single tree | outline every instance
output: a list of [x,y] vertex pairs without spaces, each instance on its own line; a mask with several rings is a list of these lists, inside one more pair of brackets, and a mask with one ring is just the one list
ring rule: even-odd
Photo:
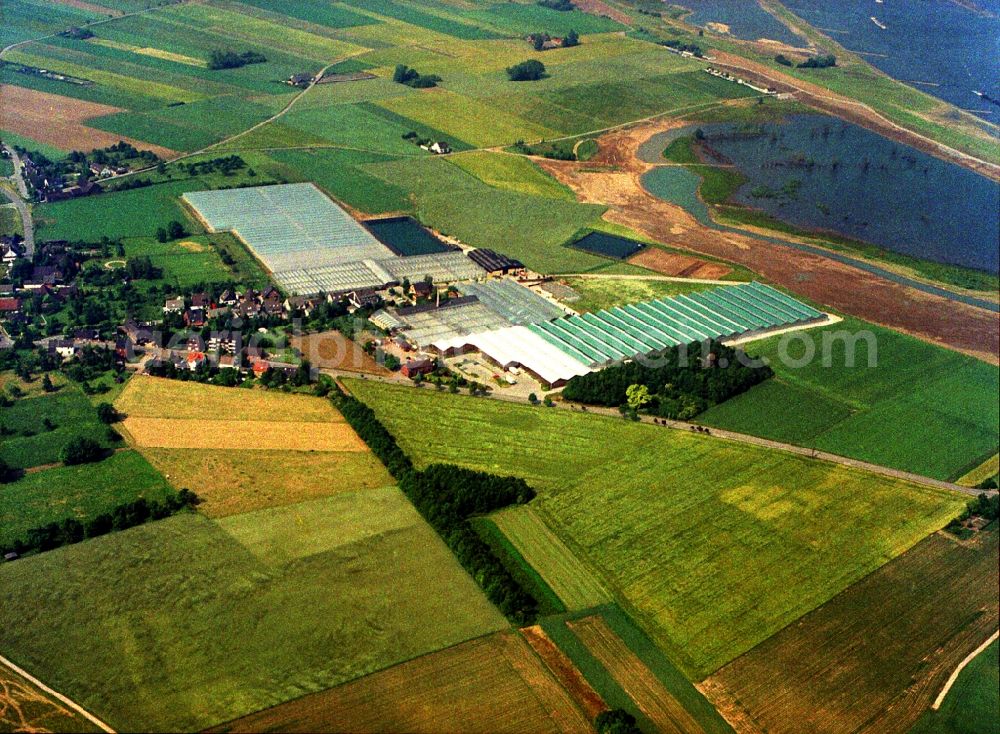
[[563,39],[562,46],[566,48],[577,46],[580,44],[579,36],[575,30],[571,29]]
[[511,81],[534,81],[542,79],[545,75],[546,68],[539,60],[531,59],[507,68],[506,72]]

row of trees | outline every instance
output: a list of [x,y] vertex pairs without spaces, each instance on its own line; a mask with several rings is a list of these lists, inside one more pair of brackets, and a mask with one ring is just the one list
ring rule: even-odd
[[0,555],[15,553],[19,555],[35,552],[42,552],[121,530],[137,526],[153,520],[163,519],[199,503],[199,498],[187,488],[162,500],[149,500],[142,498],[119,505],[109,512],[102,513],[84,522],[71,518],[30,529],[24,537],[0,547]]
[[[543,32],[537,32],[529,35],[528,37],[535,51],[541,51],[545,48],[545,44],[553,39],[550,34]],[[574,47],[580,45],[579,33],[572,29],[560,41],[561,47],[566,48]]]
[[492,550],[478,535],[469,520],[474,516],[484,514],[514,504],[525,504],[535,497],[535,491],[520,478],[504,477],[444,464],[435,464],[422,471],[418,471],[371,409],[353,397],[336,394],[334,403],[348,422],[399,482],[400,487],[421,514],[443,539],[463,566],[480,585],[490,600],[513,622],[519,625],[532,624],[538,613],[538,602],[511,574]]
[[571,378],[563,390],[564,399],[588,404],[627,408],[633,411],[643,410],[665,418],[688,420],[709,407],[722,402],[773,376],[773,371],[765,365],[751,365],[742,352],[715,342],[706,342],[668,348],[655,358],[645,362],[633,361],[612,366],[599,371]]

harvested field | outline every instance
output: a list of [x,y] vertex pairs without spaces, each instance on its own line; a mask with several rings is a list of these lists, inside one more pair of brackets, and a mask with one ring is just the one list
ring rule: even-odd
[[556,594],[568,610],[579,610],[610,602],[611,598],[593,570],[587,568],[543,522],[530,506],[520,506],[494,513],[490,518],[528,563],[542,578]]
[[714,280],[721,279],[731,273],[733,268],[723,264],[710,262],[691,257],[668,252],[662,249],[649,246],[628,260],[632,263],[644,267],[667,276]]
[[13,85],[0,85],[0,97],[4,103],[0,107],[0,128],[28,137],[64,150],[89,150],[113,145],[123,139],[140,149],[150,150],[162,157],[171,157],[176,154],[172,150],[133,139],[91,128],[83,124],[88,119],[124,111],[116,107],[70,98]]
[[40,689],[5,665],[0,664],[0,731],[32,734],[53,731],[63,732],[69,734],[80,732],[99,732],[98,728],[83,717]]
[[935,697],[957,664],[995,631],[998,623],[998,532],[982,532],[973,542],[960,544],[942,534],[935,534],[726,666],[704,682],[703,689],[725,715],[747,731],[837,733],[841,732],[906,733]]
[[307,421],[242,421],[222,419],[182,419],[130,416],[120,425],[138,447],[185,449],[278,449],[291,451],[366,452],[368,448],[346,423],[327,424]]
[[656,725],[658,731],[679,734],[704,734],[704,729],[652,672],[600,616],[592,616],[567,623],[570,628],[631,698],[646,717]]
[[515,632],[501,632],[409,661],[349,683],[244,717],[212,730],[222,732],[320,732],[349,731],[354,733],[397,731],[434,734],[441,732],[474,731],[551,734],[592,731],[588,721],[543,665],[530,646]]
[[281,421],[293,415],[298,422],[338,423],[344,420],[328,401],[320,398],[254,389],[237,389],[144,376],[138,376],[130,381],[115,403],[116,408],[127,416],[136,416],[181,419],[200,419],[206,416],[224,416],[231,421]]
[[588,720],[592,720],[608,707],[600,696],[591,686],[565,653],[560,650],[540,625],[520,629],[521,634],[586,715]]
[[157,448],[143,448],[142,452],[148,461],[163,474],[174,488],[196,488],[201,501],[197,510],[210,517],[223,517],[271,507],[283,506],[340,493],[389,485],[393,480],[379,461],[369,452],[301,452],[274,450],[230,450],[222,451]]
[[308,360],[313,367],[321,369],[333,369],[352,372],[386,375],[391,373],[378,363],[362,349],[360,345],[344,336],[341,332],[334,330],[294,337],[290,341],[292,347],[298,350],[304,360]]

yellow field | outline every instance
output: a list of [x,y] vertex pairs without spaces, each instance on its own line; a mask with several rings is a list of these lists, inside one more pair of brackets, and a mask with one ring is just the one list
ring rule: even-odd
[[224,517],[266,508],[283,506],[351,491],[379,488],[392,483],[392,478],[371,452],[300,452],[269,450],[194,451],[185,449],[143,448],[142,453],[177,489],[188,488],[196,492],[202,501],[197,508],[208,517]]
[[94,37],[88,41],[95,44],[170,61],[203,68],[207,67],[207,63],[200,59],[160,49],[149,47],[141,47],[114,41],[110,39],[105,39]]
[[344,420],[326,399],[259,390],[229,388],[144,376],[138,376],[131,380],[115,403],[117,409],[128,416],[134,416],[185,419],[220,419],[230,421],[247,421],[294,420],[298,422],[311,422],[340,423]]
[[183,419],[130,416],[120,425],[137,447],[189,449],[276,449],[293,451],[348,452],[367,452],[367,447],[346,423],[331,424],[307,421],[258,421],[215,419]]
[[996,454],[960,478],[956,483],[966,486],[973,487],[992,477],[996,476],[1000,468],[1000,454]]
[[202,499],[199,510],[210,517],[223,517],[326,497],[348,491],[372,489],[392,484],[392,477],[327,399],[256,389],[229,388],[138,375],[129,382],[114,404],[126,417],[118,426],[122,433],[175,487],[191,489]]

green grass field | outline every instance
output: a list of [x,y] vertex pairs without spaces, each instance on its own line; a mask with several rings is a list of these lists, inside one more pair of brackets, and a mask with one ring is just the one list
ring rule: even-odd
[[567,201],[577,201],[571,190],[545,173],[529,160],[522,157],[508,154],[483,152],[470,152],[452,157],[450,161],[486,184],[494,188]]
[[[161,243],[152,237],[129,238],[125,242],[125,258],[148,257],[154,266],[162,270],[162,279],[180,289],[202,282],[224,282],[233,278],[233,273],[220,259],[219,251],[209,243],[213,240],[226,238],[230,248],[240,252],[233,244],[231,235],[219,234],[187,236],[178,240]],[[260,272],[248,270],[244,266],[244,271],[251,276],[251,281],[260,279]]]
[[[57,392],[17,400],[0,414],[0,423],[10,434],[0,437],[0,457],[13,467],[24,468],[58,462],[62,447],[74,437],[84,435],[95,438],[107,446],[104,426],[99,423],[94,406],[78,387],[66,384]],[[49,428],[44,421],[49,421]]]
[[213,521],[192,512],[0,566],[0,642],[5,654],[120,730],[198,730],[506,626],[503,619],[397,489],[355,493]]
[[1000,646],[996,640],[964,669],[937,711],[928,711],[911,731],[911,734],[972,734],[976,732],[996,732],[1000,718]]
[[608,260],[562,246],[572,235],[599,217],[604,208],[492,188],[447,160],[440,158],[423,158],[365,166],[368,172],[389,184],[407,187],[416,203],[416,210],[422,222],[472,245],[492,248],[523,261],[528,266],[543,272],[587,271],[608,265]]
[[608,278],[568,278],[564,281],[582,297],[569,305],[578,311],[596,311],[622,305],[657,299],[669,296],[696,292],[715,287],[704,284],[673,281]]
[[691,678],[700,679],[946,524],[965,504],[958,496],[796,456],[622,420],[351,380],[350,389],[371,406],[418,464],[443,461],[499,473],[518,473],[540,492],[535,511],[581,560],[597,569],[604,581],[669,655]]
[[116,506],[144,497],[150,500],[160,499],[172,495],[174,491],[157,471],[136,451],[123,451],[97,463],[68,467],[58,467],[27,474],[20,479],[5,485],[0,493],[0,544],[6,544],[23,538],[30,529],[71,518],[83,521],[112,510]]
[[517,550],[524,559],[557,595],[568,610],[580,610],[611,602],[610,596],[592,570],[585,567],[546,525],[531,507],[523,506],[498,512],[489,517],[492,522]]
[[[795,361],[806,353],[798,336],[786,349],[780,336],[752,344],[747,351],[768,358],[778,377],[702,414],[698,419],[705,424],[808,446],[941,479],[957,478],[995,453],[1000,439],[1000,392],[997,368],[960,354],[854,319],[847,319],[841,323],[806,332],[802,338],[814,340],[817,357],[810,365],[795,368],[780,358],[783,351]],[[866,331],[874,336],[876,366],[869,367],[867,343],[859,342],[853,368],[847,365],[844,340],[834,342],[828,367],[824,367],[821,360],[823,337],[845,330],[851,333]]]

